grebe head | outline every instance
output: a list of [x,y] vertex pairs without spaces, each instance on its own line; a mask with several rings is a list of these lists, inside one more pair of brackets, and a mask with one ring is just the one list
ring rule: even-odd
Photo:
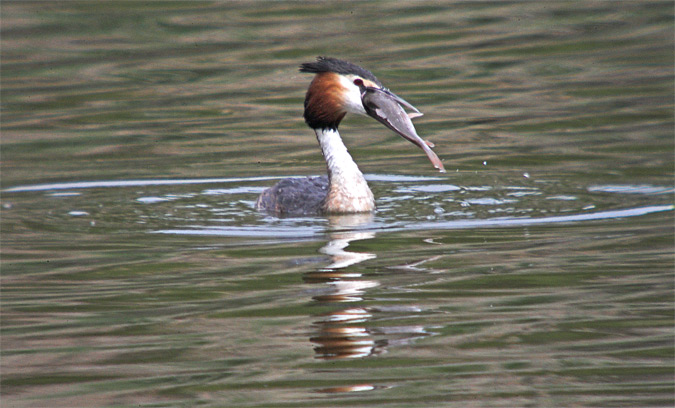
[[[316,62],[302,63],[299,71],[316,74],[306,94],[304,117],[307,124],[314,129],[337,129],[341,121],[347,113],[352,113],[369,116],[377,120],[401,136],[424,150],[434,166],[441,171],[445,171],[442,162],[430,148],[434,144],[420,139],[410,119],[423,115],[416,108],[383,86],[381,82],[369,71],[355,64],[339,59],[327,57],[318,57]],[[404,107],[413,112],[407,114]]]

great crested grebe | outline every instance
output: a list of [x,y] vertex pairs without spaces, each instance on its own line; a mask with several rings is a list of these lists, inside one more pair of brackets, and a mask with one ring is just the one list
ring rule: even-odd
[[[307,91],[304,103],[304,118],[308,126],[314,130],[327,165],[328,176],[284,179],[262,193],[256,203],[257,209],[281,215],[290,215],[328,213],[354,213],[375,211],[374,197],[358,167],[349,153],[338,132],[338,125],[347,113],[352,113],[371,116],[404,138],[423,149],[434,166],[441,172],[445,172],[443,164],[432,150],[433,144],[420,138],[410,119],[422,115],[416,108],[384,87],[370,71],[349,62],[334,58],[318,57],[316,62],[304,63],[299,67],[301,72],[316,74]],[[409,115],[402,107],[412,111]]]

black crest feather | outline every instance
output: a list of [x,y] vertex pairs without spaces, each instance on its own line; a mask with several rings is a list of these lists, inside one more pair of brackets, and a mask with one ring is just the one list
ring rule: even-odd
[[333,72],[339,74],[346,75],[353,74],[369,80],[375,83],[379,86],[383,86],[380,82],[370,71],[350,62],[335,58],[318,56],[316,62],[303,63],[300,67],[300,72],[311,73]]

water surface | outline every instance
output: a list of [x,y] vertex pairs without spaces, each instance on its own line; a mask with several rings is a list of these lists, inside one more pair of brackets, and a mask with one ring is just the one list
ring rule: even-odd
[[[2,356],[2,405],[19,407],[152,406],[326,407],[330,406],[561,407],[672,406],[674,389],[673,244],[673,2],[437,3],[270,3],[4,2],[2,32]],[[375,193],[378,211],[371,215],[280,218],[254,211],[256,195],[282,177],[316,175],[325,170],[313,133],[302,122],[302,99],[310,78],[296,68],[319,55],[339,56],[370,68],[384,84],[426,113],[415,121],[419,135],[434,142],[448,173],[438,174],[419,150],[368,118],[347,117],[340,129]]]

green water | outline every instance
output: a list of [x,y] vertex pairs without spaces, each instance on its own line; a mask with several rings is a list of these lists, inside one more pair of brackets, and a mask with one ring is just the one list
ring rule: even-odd
[[[1,36],[1,309],[0,402],[3,407],[181,406],[226,407],[498,407],[669,407],[674,405],[673,110],[674,31],[672,2],[439,2],[399,3],[3,2]],[[326,170],[313,134],[302,121],[302,100],[311,77],[296,68],[319,55],[342,57],[369,68],[388,87],[426,113],[414,122],[421,137],[433,141],[448,173],[436,173],[423,152],[368,118],[347,117],[339,129],[376,195],[378,212],[368,216],[277,218],[254,211],[255,197],[280,177],[322,174]]]

